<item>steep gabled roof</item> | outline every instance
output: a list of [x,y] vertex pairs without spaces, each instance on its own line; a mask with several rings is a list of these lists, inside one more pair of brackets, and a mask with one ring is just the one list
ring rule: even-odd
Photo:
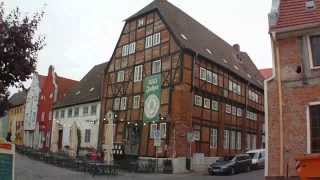
[[82,78],[78,84],[73,87],[61,101],[59,101],[55,104],[55,108],[60,108],[73,105],[82,104],[95,101],[99,101],[101,97],[101,87],[105,68],[106,68],[108,63],[104,63],[95,66]]
[[42,89],[45,81],[47,77],[48,76],[38,75],[39,81],[39,85],[40,89]]
[[312,2],[305,0],[276,0],[278,1],[273,1],[273,7],[271,13],[269,14],[270,30],[274,30],[278,29],[289,28],[300,27],[306,25],[316,24],[320,25],[320,0],[314,0],[314,8],[309,8],[308,9],[307,4],[313,3]]
[[[165,22],[175,38],[177,39],[178,43],[182,48],[190,50],[198,54],[231,71],[260,88],[262,89],[263,85],[262,83],[263,79],[260,75],[259,72],[248,56],[245,60],[249,61],[247,65],[251,64],[254,68],[243,67],[243,63],[240,63],[237,57],[238,53],[232,46],[212,32],[204,26],[195,20],[187,14],[172,4],[165,0],[155,0],[144,8],[133,15],[126,20],[128,21],[137,18],[146,14],[152,11],[157,10],[164,21]],[[248,75],[249,73],[251,77],[257,76],[257,78],[249,78]],[[206,49],[209,49],[212,53],[211,55]],[[182,36],[184,35],[187,39],[187,40]],[[227,60],[225,63],[224,59]]]
[[57,77],[58,93],[58,100],[62,100],[66,95],[70,89],[74,87],[78,82],[78,81],[62,77],[58,76]]
[[20,91],[12,95],[9,99],[9,101],[10,107],[14,107],[25,104],[27,95],[27,91],[25,90],[21,90],[23,91]]
[[267,79],[271,77],[273,72],[272,73],[272,68],[268,68],[264,69],[260,69],[260,74],[265,78],[263,79]]

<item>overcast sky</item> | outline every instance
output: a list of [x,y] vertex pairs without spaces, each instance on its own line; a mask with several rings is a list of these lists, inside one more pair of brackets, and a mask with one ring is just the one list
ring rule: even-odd
[[[45,9],[46,14],[40,26],[39,33],[46,36],[46,47],[40,52],[37,69],[40,74],[46,75],[48,70],[49,65],[53,64],[58,75],[77,80],[79,80],[95,65],[109,60],[117,41],[125,19],[151,2],[153,0],[55,0],[4,0],[6,9],[9,10],[18,6],[22,12],[29,13],[41,10],[46,3]],[[267,68],[272,67],[271,51],[268,30],[268,20],[267,15],[271,7],[271,0],[207,0],[168,0],[232,45],[236,43],[240,44],[242,51],[246,51],[250,56],[258,68]]]

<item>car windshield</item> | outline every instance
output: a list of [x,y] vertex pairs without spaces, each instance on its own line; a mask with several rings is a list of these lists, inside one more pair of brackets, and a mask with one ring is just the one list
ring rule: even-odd
[[258,159],[259,155],[259,153],[248,153],[251,159]]
[[234,161],[238,161],[236,160],[240,158],[238,156],[234,156],[236,157],[233,157],[231,161],[236,162]]

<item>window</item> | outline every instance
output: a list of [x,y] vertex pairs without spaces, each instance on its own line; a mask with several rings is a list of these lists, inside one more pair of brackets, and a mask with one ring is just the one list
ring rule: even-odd
[[195,105],[198,106],[202,106],[202,97],[198,95],[195,95]]
[[151,124],[150,129],[150,138],[153,139],[154,139],[154,134],[157,129],[157,124]]
[[234,131],[230,131],[231,133],[231,149],[237,149],[235,148],[236,144],[236,132]]
[[320,115],[320,105],[316,105],[314,106],[310,106],[310,123],[311,139],[310,137],[311,143],[311,153],[319,153],[320,151]]
[[65,115],[65,110],[61,110],[60,116],[62,120],[63,119]]
[[134,82],[142,81],[143,69],[143,65],[137,65],[139,66],[135,66],[134,75]]
[[157,33],[153,35],[153,46],[155,46],[159,44],[160,44],[160,33]]
[[125,44],[122,48],[122,56],[125,56],[135,53],[136,45],[136,43],[134,42],[131,43],[126,45]]
[[124,81],[124,71],[122,70],[123,71],[118,71],[117,76],[117,82],[120,82]]
[[224,149],[229,149],[229,130],[224,130]]
[[237,114],[237,108],[234,106],[232,106],[232,115],[236,116]]
[[205,69],[201,67],[200,68],[200,79],[206,81],[206,69]]
[[226,111],[225,109],[226,113],[230,114],[231,112],[231,105],[227,104],[225,105],[226,109]]
[[242,117],[242,109],[241,108],[237,108],[237,115],[238,117]]
[[257,93],[256,93],[251,90],[249,90],[248,96],[250,97],[248,97],[251,101],[258,102],[258,97]]
[[138,22],[138,28],[144,26],[144,19],[139,19]]
[[241,150],[241,132],[237,132],[237,142],[236,146],[237,150]]
[[161,60],[156,60],[158,61],[153,61],[152,64],[152,74],[158,73],[161,72]]
[[122,97],[121,100],[120,106],[120,110],[126,110],[127,102],[127,97]]
[[247,148],[246,146],[247,150],[250,150],[251,146],[250,138],[251,140],[250,135],[251,134],[247,134],[247,139],[246,144]]
[[85,143],[90,143],[91,135],[91,130],[90,129],[86,129],[85,132]]
[[252,135],[252,145],[251,149],[256,149],[256,135]]
[[97,105],[92,105],[91,108],[91,115],[96,115],[97,111]]
[[79,116],[79,107],[76,107],[74,111],[74,116],[77,117]]
[[203,104],[204,108],[209,109],[210,109],[210,99],[206,98],[204,98],[204,106]]
[[229,82],[229,91],[233,91],[233,83],[230,79]]
[[74,109],[70,108],[68,110],[68,116],[69,118],[72,117],[73,110]]
[[129,45],[124,45],[122,48],[122,56],[127,56],[129,53]]
[[218,101],[212,100],[212,110],[217,111],[219,111],[219,106]]
[[120,98],[115,98],[113,104],[113,109],[115,110],[119,110],[120,108]]
[[161,138],[166,138],[166,123],[160,123],[160,132]]
[[216,73],[212,73],[213,78],[212,76],[213,82],[211,82],[215,85],[218,85],[218,75]]
[[212,129],[211,130],[211,135],[210,148],[217,148],[218,142],[218,129],[214,128]]
[[133,42],[129,44],[129,55],[134,54],[136,49],[136,42]]
[[83,114],[84,116],[88,115],[88,106],[84,106],[86,107],[83,107]]
[[140,107],[140,95],[136,95],[138,96],[134,96],[133,99],[133,109],[139,109]]
[[317,36],[310,36],[310,42],[312,57],[312,66],[315,67],[320,66],[320,35],[315,35]]
[[207,73],[207,81],[212,84],[213,83],[213,79],[212,72],[208,70],[206,71]]
[[55,114],[55,119],[59,119],[59,111],[56,111]]
[[152,44],[153,42],[153,36],[152,35],[147,37],[146,36],[145,44],[145,48],[149,48],[153,46]]

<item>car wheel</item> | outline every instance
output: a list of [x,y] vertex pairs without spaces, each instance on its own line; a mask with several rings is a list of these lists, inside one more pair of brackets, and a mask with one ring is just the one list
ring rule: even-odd
[[209,172],[209,175],[213,176],[215,174],[213,172]]
[[231,175],[237,174],[236,173],[235,168],[232,167],[230,173],[231,171]]

